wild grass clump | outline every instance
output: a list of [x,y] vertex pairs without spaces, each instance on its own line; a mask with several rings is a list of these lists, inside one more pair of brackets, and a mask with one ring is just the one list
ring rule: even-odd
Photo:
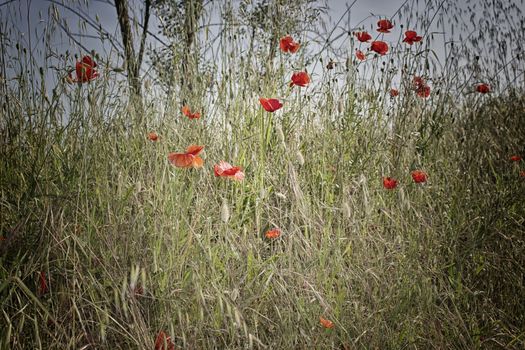
[[[222,4],[224,25],[210,59],[195,62],[179,47],[171,51],[172,69],[154,76],[165,90],[155,89],[155,81],[146,83],[140,105],[114,69],[117,55],[95,55],[101,76],[87,83],[67,84],[67,73],[83,55],[55,54],[49,45],[41,63],[17,35],[2,24],[0,210],[0,345],[1,349],[118,349],[153,348],[159,332],[164,331],[177,348],[359,349],[364,348],[523,348],[525,344],[525,242],[525,182],[523,161],[511,162],[511,155],[525,156],[523,62],[520,56],[504,67],[505,76],[490,75],[491,94],[475,93],[475,85],[489,79],[464,60],[479,45],[464,43],[447,52],[457,57],[457,65],[447,62],[433,73],[430,14],[443,8],[429,2],[423,27],[416,28],[425,41],[409,49],[397,38],[388,56],[371,55],[362,63],[353,56],[357,43],[347,22],[342,36],[327,26],[323,7],[306,0],[283,14],[285,2],[262,1],[258,6]],[[190,144],[203,145],[204,166],[199,169],[179,169],[168,162],[170,152],[183,153]],[[247,176],[242,182],[214,176],[213,165],[222,160],[241,167]],[[187,50],[205,50],[207,40],[193,20],[180,30],[195,30]],[[279,52],[279,38],[291,32],[302,44],[294,55]],[[307,88],[289,87],[291,73],[307,68],[313,80]],[[413,76],[421,76],[432,86],[429,99],[421,98],[414,91]],[[259,105],[259,97],[280,98],[284,107],[270,114]],[[428,174],[428,182],[415,184],[409,173],[418,168]],[[180,112],[184,104],[201,113],[201,119],[189,119]],[[390,191],[383,187],[383,176],[395,177],[399,185]],[[328,37],[317,52],[311,36]],[[191,9],[204,23],[209,14],[203,8]],[[264,237],[267,231],[278,227],[281,236],[274,239]],[[187,72],[184,82],[168,76],[170,72]],[[333,329],[321,326],[320,316],[334,323]],[[486,56],[477,63],[497,70]],[[389,91],[395,85],[401,94],[390,98]],[[147,138],[150,131],[158,135],[156,142]],[[467,68],[477,79],[467,80]],[[297,19],[308,18],[312,28]],[[176,65],[185,56],[184,66]]]

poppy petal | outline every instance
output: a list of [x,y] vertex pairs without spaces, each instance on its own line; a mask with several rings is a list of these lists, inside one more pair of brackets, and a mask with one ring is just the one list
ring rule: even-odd
[[197,155],[203,150],[204,146],[196,145],[191,145],[187,147],[186,153],[189,154],[196,156]]
[[281,232],[279,228],[273,228],[265,233],[265,237],[269,239],[275,239],[281,236]]
[[329,320],[324,318],[321,315],[320,320],[320,324],[324,327],[328,329],[330,329],[334,328],[334,324],[333,322]]
[[262,106],[265,110],[269,112],[273,112],[281,108],[284,105],[277,99],[273,99],[259,98],[259,100]]
[[204,162],[202,158],[198,156],[194,156],[192,162],[193,167],[199,168],[203,166]]
[[371,44],[371,45],[370,49],[381,55],[385,55],[388,51],[388,44],[382,41],[373,41]]
[[178,153],[170,153],[168,156],[169,161],[174,165],[177,167],[185,168],[189,167],[193,164],[194,156],[188,154]]

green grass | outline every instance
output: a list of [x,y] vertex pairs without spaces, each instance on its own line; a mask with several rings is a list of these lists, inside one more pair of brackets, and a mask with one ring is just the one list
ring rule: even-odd
[[[258,78],[257,68],[228,55],[223,56],[224,72],[218,69],[211,104],[202,91],[188,97],[191,105],[202,106],[203,119],[189,120],[182,117],[178,97],[161,101],[145,93],[145,114],[138,114],[123,93],[125,84],[108,75],[83,86],[60,83],[49,97],[23,66],[16,73],[20,83],[2,86],[0,193],[0,264],[0,348],[5,349],[152,349],[159,330],[166,330],[178,348],[357,349],[422,349],[523,348],[525,344],[525,244],[525,180],[518,175],[525,165],[508,161],[510,155],[523,153],[524,86],[488,95],[467,94],[462,101],[435,83],[430,100],[418,99],[408,88],[412,75],[403,77],[401,97],[388,101],[389,76],[379,86],[347,72],[344,63],[312,76],[316,84],[308,88],[287,88],[292,59],[295,67],[305,65],[306,54],[281,56],[263,78]],[[177,169],[167,161],[168,152],[181,152],[190,144],[205,145],[203,169]],[[242,183],[214,176],[212,166],[222,160],[242,166],[247,176]],[[272,115],[262,110],[257,97],[286,97],[283,108]],[[413,184],[409,171],[423,168],[430,176],[426,184]],[[41,296],[38,292],[38,271],[49,275],[49,291]],[[382,188],[382,175],[398,178],[400,185],[392,191]],[[264,238],[265,231],[279,226],[283,236],[273,241]],[[335,322],[330,331],[319,324],[320,315]],[[151,130],[161,135],[157,143],[146,139]],[[416,57],[401,56],[416,67]],[[142,286],[143,294],[135,295],[133,286]],[[337,85],[330,81],[335,76],[346,83]],[[194,86],[201,87],[205,79],[195,79]]]

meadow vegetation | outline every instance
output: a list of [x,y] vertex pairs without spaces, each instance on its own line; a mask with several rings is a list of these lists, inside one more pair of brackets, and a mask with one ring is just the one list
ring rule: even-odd
[[[155,14],[180,26],[163,34],[173,44],[190,29],[194,34],[183,52],[177,44],[147,52],[152,69],[144,74],[140,112],[120,69],[118,55],[85,52],[73,42],[68,54],[46,45],[40,57],[8,22],[1,24],[0,215],[0,349],[153,349],[160,330],[171,338],[156,348],[211,349],[475,349],[522,349],[525,345],[525,161],[509,159],[525,155],[524,39],[524,19],[518,7],[503,1],[480,1],[477,9],[458,8],[454,1],[409,1],[395,14],[384,14],[345,24],[346,13],[336,27],[330,24],[324,4],[308,1],[268,0],[242,3],[219,1],[221,28],[215,33],[206,8],[190,9],[199,18],[189,21],[160,1]],[[192,144],[204,146],[202,168],[178,168],[167,159],[170,152],[183,152]],[[89,81],[68,83],[67,74],[84,55],[93,55],[100,76]],[[367,50],[371,43],[360,43],[353,32],[364,30],[388,43],[390,51],[384,56]],[[222,160],[242,168],[246,177],[241,181],[215,176],[213,166]],[[44,43],[62,31],[59,4],[51,4]],[[447,32],[467,29],[466,12],[477,29],[461,39],[441,41],[433,26]],[[308,70],[312,82],[305,87],[289,86],[291,73]],[[391,19],[400,34],[378,34],[375,25],[382,17]],[[280,51],[279,40],[289,34],[302,45],[295,53]],[[263,110],[258,98],[278,98],[284,106],[272,113]],[[412,79],[421,75],[431,88],[429,98],[420,97]],[[415,29],[423,40],[408,46],[401,33]],[[421,169],[429,176],[425,183],[414,183],[410,172]],[[180,111],[185,104],[202,115],[192,120]],[[385,189],[383,176],[397,179],[396,188]],[[280,236],[268,239],[264,233],[278,227]],[[490,93],[475,91],[481,83],[490,85]],[[356,48],[367,54],[363,62],[355,57]],[[320,316],[334,323],[332,328],[321,325]],[[153,131],[159,137],[154,141],[147,136]]]

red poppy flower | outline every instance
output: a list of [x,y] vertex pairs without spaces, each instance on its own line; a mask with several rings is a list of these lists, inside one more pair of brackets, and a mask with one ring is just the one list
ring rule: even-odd
[[214,166],[214,170],[215,176],[226,177],[232,178],[232,179],[240,181],[244,179],[245,175],[241,168],[236,166],[233,166],[228,163],[224,161],[222,161]]
[[189,106],[185,105],[186,106],[183,106],[181,110],[184,115],[186,116],[190,119],[199,119],[201,115],[200,114],[199,112],[194,112],[193,114],[190,110]]
[[363,42],[367,42],[372,39],[372,37],[368,32],[365,31],[361,32],[357,32],[353,34],[357,37],[358,41]]
[[355,54],[358,59],[362,61],[366,59],[366,57],[364,53],[360,50],[356,50],[356,53]]
[[148,134],[148,139],[151,141],[158,141],[159,137],[155,132],[151,132],[149,133]]
[[416,171],[412,171],[411,175],[414,182],[417,183],[422,183],[426,182],[427,178],[427,174],[424,172],[420,170],[414,170]]
[[81,60],[76,62],[76,68],[75,66],[76,75],[76,79],[73,79],[70,74],[67,81],[73,82],[77,82],[81,83],[88,82],[98,77],[99,75],[95,68],[97,65],[90,56],[85,55]]
[[294,53],[297,52],[300,47],[299,43],[293,41],[293,38],[289,35],[286,36],[280,39],[280,49],[284,52]]
[[171,339],[171,337],[166,335],[165,331],[160,331],[157,336],[155,343],[155,350],[174,350],[175,346]]
[[43,295],[41,294],[45,294],[48,290],[48,286],[45,272],[41,271],[40,273],[39,271],[39,279],[38,294]]
[[310,78],[307,72],[294,72],[291,78],[290,86],[296,85],[299,86],[304,87],[310,83]]
[[387,43],[386,43],[382,41],[372,41],[370,49],[381,55],[385,55],[388,51],[389,48],[388,47]]
[[168,155],[168,159],[174,166],[184,168],[189,168],[193,167],[198,168],[203,166],[203,159],[197,155],[203,150],[204,146],[192,145],[187,148],[186,153],[173,153],[173,152]]
[[430,96],[430,87],[428,86],[423,78],[416,75],[413,79],[414,89],[416,93],[419,97],[426,98]]
[[490,91],[490,87],[486,84],[483,83],[478,85],[477,84],[476,91],[483,94],[491,92]]
[[418,76],[415,76],[413,79],[413,83],[415,87],[416,88],[426,85],[425,81],[422,77]]
[[320,316],[320,323],[324,328],[331,329],[335,326],[333,322]]
[[510,157],[510,160],[514,162],[518,162],[522,160],[522,157],[518,155],[514,155]]
[[421,86],[416,89],[416,93],[419,97],[426,98],[430,96],[430,92],[431,90],[429,86],[428,85],[424,85],[422,86]]
[[525,178],[525,171],[520,171],[519,175],[521,176],[519,177]]
[[284,105],[277,99],[272,99],[274,98],[269,99],[263,98],[259,98],[259,100],[263,108],[268,112],[273,112],[281,108]]
[[268,239],[275,239],[281,236],[281,232],[279,228],[273,228],[265,233],[265,237]]
[[390,33],[390,29],[391,29],[394,27],[390,20],[384,19],[377,21],[378,28],[377,31],[383,33]]
[[405,32],[405,37],[403,40],[403,42],[407,42],[406,43],[411,45],[416,42],[420,42],[422,40],[422,36],[418,36],[416,31],[412,31],[410,30]]
[[388,177],[384,177],[383,180],[383,185],[385,189],[393,189],[397,187],[397,180],[393,179],[395,178]]
[[390,91],[390,95],[391,97],[395,97],[399,95],[399,91],[397,89],[393,88]]

